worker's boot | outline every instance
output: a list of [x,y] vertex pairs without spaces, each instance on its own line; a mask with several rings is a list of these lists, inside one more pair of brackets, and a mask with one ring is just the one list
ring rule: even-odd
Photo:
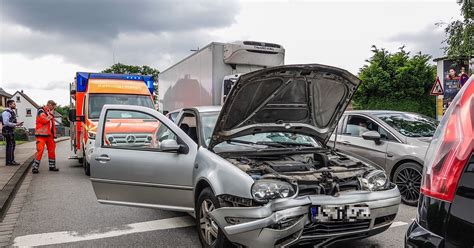
[[38,174],[39,172],[39,163],[41,162],[35,159],[33,162],[32,167],[32,173],[34,174]]
[[49,171],[54,171],[56,172],[60,170],[56,167],[55,162],[55,160],[49,160]]

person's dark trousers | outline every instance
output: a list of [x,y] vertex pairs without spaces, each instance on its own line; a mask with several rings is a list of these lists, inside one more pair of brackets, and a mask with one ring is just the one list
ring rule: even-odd
[[13,133],[5,133],[4,135],[6,142],[6,163],[7,165],[12,163],[15,161],[14,156],[15,145],[16,145]]

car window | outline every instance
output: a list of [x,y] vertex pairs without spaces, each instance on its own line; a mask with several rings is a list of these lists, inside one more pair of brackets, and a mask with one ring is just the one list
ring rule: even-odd
[[378,125],[377,123],[366,117],[353,115],[354,116],[349,116],[347,120],[347,124],[343,134],[352,136],[357,137],[362,137],[363,132],[372,131],[377,131],[380,135],[382,140],[391,141],[397,141],[397,139],[384,128]]
[[200,114],[202,129],[204,141],[206,146],[209,145],[211,138],[212,133],[214,129],[219,113],[220,112],[211,112],[207,113],[204,113]]
[[366,117],[358,116],[352,115],[354,116],[348,116],[347,123],[345,130],[343,134],[358,137],[362,137],[362,134],[368,131],[375,131],[379,132],[379,125],[378,125],[374,122]]
[[170,113],[168,116],[168,118],[174,122],[175,122],[177,117],[179,113],[180,112],[172,112],[174,113]]
[[379,133],[381,137],[382,140],[391,141],[397,141],[397,139],[385,129],[383,127],[379,127]]
[[179,123],[179,127],[192,139],[198,144],[199,142],[197,126],[197,120],[195,114],[194,114],[190,112],[185,112],[182,117]]
[[102,147],[109,148],[138,149],[145,149],[160,150],[160,145],[163,140],[171,139],[177,141],[177,137],[167,126],[162,123],[155,117],[146,113],[130,110],[109,110],[106,114],[103,128]]
[[437,121],[429,117],[418,114],[408,113],[381,113],[376,116],[402,134],[409,137],[431,137],[434,133],[438,124]]
[[104,105],[108,104],[123,105],[127,105],[142,106],[150,108],[153,108],[153,103],[150,97],[146,95],[134,95],[112,94],[90,94],[88,101],[88,115],[90,119],[98,119],[100,115],[102,109]]

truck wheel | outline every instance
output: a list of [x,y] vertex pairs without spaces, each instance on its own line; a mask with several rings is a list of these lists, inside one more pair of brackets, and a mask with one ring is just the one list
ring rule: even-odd
[[84,158],[82,159],[83,161],[82,163],[84,170],[85,175],[90,176],[90,162],[89,164],[85,156],[85,153],[82,154],[84,154]]
[[83,164],[83,162],[84,158],[78,158],[78,162],[81,164]]
[[88,163],[84,158],[85,166],[84,164],[84,169],[85,175],[90,176],[90,163]]
[[412,206],[416,206],[420,195],[420,191],[422,175],[422,166],[412,162],[408,162],[399,166],[394,173],[393,177],[393,181],[398,187],[400,191],[402,202],[408,205]]
[[217,224],[213,221],[209,214],[213,210],[221,207],[218,200],[215,196],[211,189],[208,187],[203,190],[200,194],[196,203],[196,208],[195,206],[197,229],[199,238],[201,243],[204,248],[212,248],[231,247],[235,247],[225,236],[222,231],[218,228]]

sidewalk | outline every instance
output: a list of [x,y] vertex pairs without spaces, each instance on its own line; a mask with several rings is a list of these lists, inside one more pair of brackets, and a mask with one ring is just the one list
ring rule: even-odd
[[[32,162],[34,154],[36,153],[36,145],[35,141],[17,145],[15,151],[15,160],[21,165],[17,166],[5,166],[5,146],[0,146],[0,221],[8,208],[9,203],[13,197],[16,189],[19,185],[25,173],[29,168],[31,162]],[[56,142],[60,142],[69,139],[69,137],[63,137],[56,139]]]

